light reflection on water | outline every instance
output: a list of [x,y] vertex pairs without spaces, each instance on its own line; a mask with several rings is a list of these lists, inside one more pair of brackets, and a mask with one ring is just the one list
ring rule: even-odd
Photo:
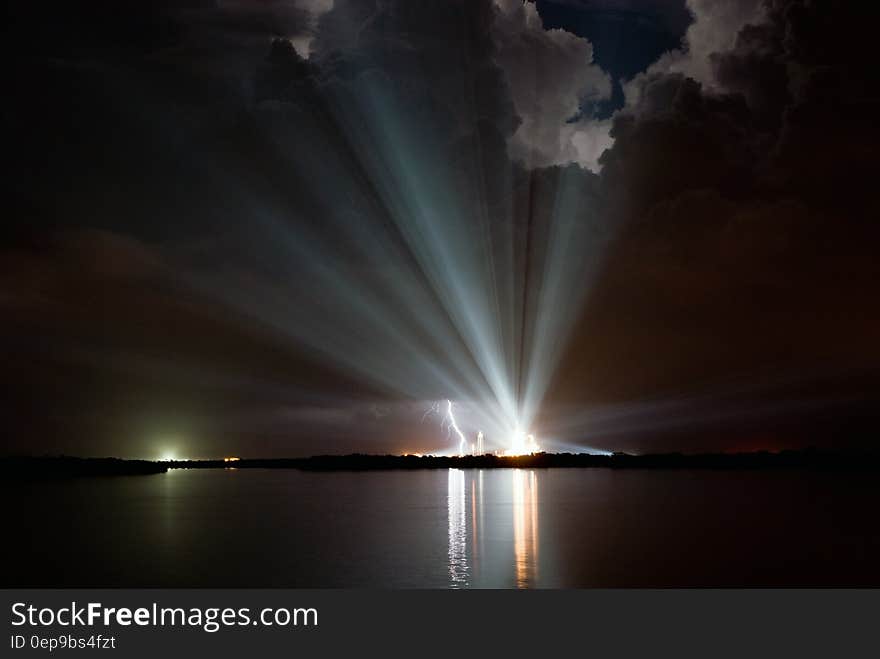
[[450,469],[448,476],[448,508],[449,538],[448,551],[450,587],[466,587],[468,583],[467,536],[465,485],[465,476],[463,471],[458,469]]
[[[14,587],[164,587],[421,588],[796,586],[880,586],[880,525],[874,512],[880,504],[880,486],[873,472],[545,469],[516,471],[505,469],[451,471],[433,470],[315,473],[283,469],[198,470],[143,476],[7,483],[7,499],[17,502],[6,513],[10,537],[29,538],[27,543],[6,543],[7,560],[0,564],[4,584]],[[57,560],[58,538],[64,538],[66,561]]]
[[537,491],[537,481],[535,472],[531,470],[526,471],[517,469],[512,471],[513,489],[514,542],[516,574],[516,584],[518,588],[525,588],[536,585],[537,580],[538,524]]
[[[483,471],[450,469],[448,475],[447,511],[448,515],[448,559],[449,587],[457,588],[485,585],[503,574],[510,574],[509,581],[519,589],[537,586],[538,574],[539,517],[537,476],[534,470],[506,470],[498,475],[509,481],[509,488],[497,487],[485,494]],[[487,501],[490,507],[493,522],[490,539],[484,524]]]

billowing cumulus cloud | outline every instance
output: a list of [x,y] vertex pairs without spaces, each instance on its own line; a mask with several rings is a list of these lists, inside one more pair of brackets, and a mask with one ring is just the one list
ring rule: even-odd
[[[796,373],[795,380],[817,369],[878,369],[880,358],[871,335],[880,328],[880,318],[870,301],[878,273],[871,247],[878,239],[878,225],[871,218],[878,206],[866,183],[869,153],[876,152],[877,130],[866,120],[877,97],[868,63],[856,55],[854,43],[865,42],[852,14],[833,4],[792,1],[764,3],[754,24],[740,25],[729,40],[718,35],[716,49],[694,49],[680,55],[692,58],[702,50],[700,65],[655,66],[638,79],[640,94],[613,118],[614,146],[603,156],[603,185],[609,197],[608,218],[626,226],[610,257],[599,290],[586,310],[580,335],[570,356],[579,367],[568,371],[558,391],[631,396],[638,390],[671,388],[681,381],[710,382],[738,373],[753,380],[774,372]],[[598,386],[598,372],[609,374]]]
[[745,26],[762,22],[765,13],[763,0],[687,0],[687,6],[693,16],[693,21],[685,33],[682,48],[667,52],[644,73],[637,76],[624,86],[628,106],[638,106],[644,81],[658,74],[679,73],[700,83],[707,89],[714,88],[717,84],[713,61],[713,55],[731,50],[736,43],[739,33]]
[[589,41],[560,29],[545,29],[535,4],[518,0],[495,0],[498,12],[492,27],[492,36],[496,49],[496,61],[503,70],[520,123],[509,143],[510,157],[532,167],[577,163],[594,171],[598,170],[598,157],[612,144],[609,136],[610,122],[582,116],[581,105],[606,99],[611,95],[611,81],[608,75],[593,62],[593,48]]

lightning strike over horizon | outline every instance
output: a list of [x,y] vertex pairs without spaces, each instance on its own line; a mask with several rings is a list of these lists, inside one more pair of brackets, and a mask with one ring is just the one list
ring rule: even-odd
[[446,417],[450,428],[456,433],[459,438],[459,455],[464,455],[467,445],[467,441],[463,433],[458,426],[453,411],[453,404],[451,400],[447,398],[447,412]]

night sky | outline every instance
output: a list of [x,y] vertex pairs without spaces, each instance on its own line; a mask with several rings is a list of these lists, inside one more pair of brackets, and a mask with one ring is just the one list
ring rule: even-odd
[[145,457],[288,456],[348,452],[442,451],[451,443],[431,403],[454,399],[470,435],[486,409],[503,406],[504,392],[527,409],[528,425],[548,450],[750,450],[812,445],[875,448],[880,386],[877,156],[879,103],[871,53],[872,29],[851,3],[798,0],[540,0],[537,4],[508,0],[216,0],[18,4],[8,10],[3,114],[5,167],[0,294],[5,452]]

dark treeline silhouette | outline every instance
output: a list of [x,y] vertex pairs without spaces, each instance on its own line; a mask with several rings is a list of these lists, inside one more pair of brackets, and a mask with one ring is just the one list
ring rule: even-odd
[[45,456],[43,457],[12,457],[0,458],[0,476],[5,479],[57,478],[87,476],[140,475],[167,472],[168,464],[142,460],[125,460],[117,458],[82,458],[67,456]]
[[[837,469],[880,469],[880,454],[830,452],[810,448],[777,452],[690,454],[675,453],[634,455],[619,453],[608,455],[561,453],[541,453],[519,456],[498,456],[489,454],[478,456],[450,456],[378,455],[360,454],[315,456],[307,458],[275,459],[242,459],[234,463],[234,468],[294,468],[312,471],[469,468],[618,468],[669,469],[769,469],[792,468]],[[217,467],[231,467],[222,461],[178,461],[169,466],[186,468]]]
[[498,456],[489,454],[478,456],[460,456],[373,455],[367,454],[327,455],[299,458],[240,459],[232,463],[222,460],[150,461],[109,458],[42,457],[17,457],[0,459],[0,473],[6,478],[60,477],[145,474],[162,473],[172,468],[195,469],[211,469],[282,468],[315,471],[345,471],[418,469],[569,468],[655,469],[810,469],[833,470],[880,470],[880,453],[836,452],[810,448],[800,450],[784,450],[779,452],[719,453],[690,454],[676,453],[633,455],[622,453],[607,455],[560,453],[541,453],[519,456]]

